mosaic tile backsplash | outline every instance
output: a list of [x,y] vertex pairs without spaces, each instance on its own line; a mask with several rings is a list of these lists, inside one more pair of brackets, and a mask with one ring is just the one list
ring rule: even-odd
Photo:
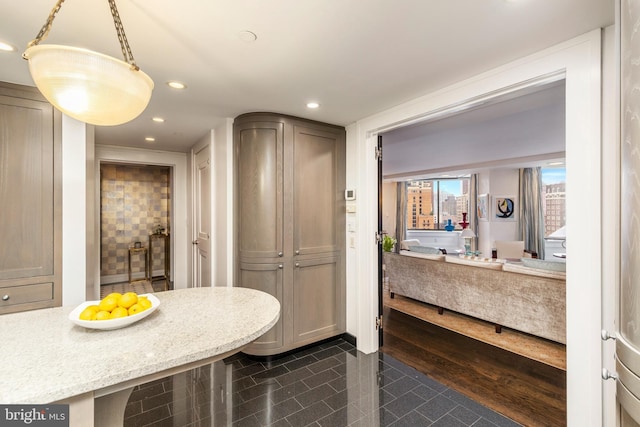
[[[148,247],[150,234],[154,232],[160,227],[170,234],[171,228],[170,195],[170,168],[158,166],[145,166],[110,164],[101,164],[101,277],[128,275],[128,249],[134,246],[136,242],[140,242],[142,247]],[[159,241],[155,240],[153,244],[153,265],[151,271],[163,270],[164,262],[164,249]],[[144,276],[145,267],[143,256],[133,255],[131,268],[134,277]]]

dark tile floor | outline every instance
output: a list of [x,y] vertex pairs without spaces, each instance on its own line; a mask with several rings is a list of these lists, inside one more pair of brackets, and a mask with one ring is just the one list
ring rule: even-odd
[[296,352],[272,362],[259,362],[241,354],[210,365],[137,387],[130,397],[125,416],[125,426],[219,426],[248,427],[253,426],[294,427],[311,426],[315,427],[372,426],[512,427],[518,424],[448,388],[389,356],[379,352],[367,355],[357,351],[352,345],[341,338]]

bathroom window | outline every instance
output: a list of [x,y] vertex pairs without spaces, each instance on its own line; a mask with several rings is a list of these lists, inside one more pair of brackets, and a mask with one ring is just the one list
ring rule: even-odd
[[407,183],[407,198],[406,217],[407,230],[444,230],[450,219],[452,225],[458,229],[462,228],[458,225],[463,219],[463,213],[469,213],[469,198],[470,178],[416,180]]

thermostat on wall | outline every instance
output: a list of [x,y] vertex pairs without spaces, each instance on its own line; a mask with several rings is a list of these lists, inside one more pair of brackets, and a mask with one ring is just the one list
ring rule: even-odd
[[349,201],[354,200],[356,199],[355,190],[351,189],[346,189],[345,192],[345,200]]

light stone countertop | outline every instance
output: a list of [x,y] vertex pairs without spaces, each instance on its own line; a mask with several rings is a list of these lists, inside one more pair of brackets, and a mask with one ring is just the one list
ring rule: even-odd
[[263,335],[278,321],[281,304],[273,297],[265,293],[245,288],[225,288],[219,287],[176,290],[153,294],[162,302],[157,310],[147,317],[125,328],[113,330],[101,330],[87,329],[73,324],[67,317],[74,307],[59,307],[0,316],[0,402],[4,404],[24,403],[37,404],[53,402],[141,377],[236,350]]

